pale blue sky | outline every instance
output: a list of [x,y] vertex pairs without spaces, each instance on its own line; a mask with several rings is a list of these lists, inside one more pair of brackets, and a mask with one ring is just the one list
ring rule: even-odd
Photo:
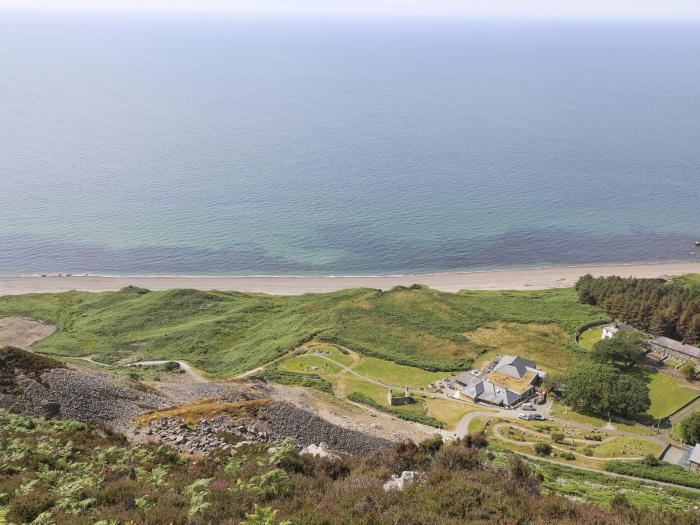
[[554,17],[559,18],[624,18],[700,20],[700,0],[0,0],[0,7],[11,8],[40,8],[134,10],[191,11],[206,11],[244,13],[349,14],[362,15],[405,16],[427,15],[444,16]]

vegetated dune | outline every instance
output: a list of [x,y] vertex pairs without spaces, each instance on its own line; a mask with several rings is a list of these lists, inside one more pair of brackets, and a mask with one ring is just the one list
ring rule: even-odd
[[57,325],[57,332],[34,345],[37,350],[58,355],[98,355],[98,359],[114,362],[120,359],[183,359],[214,377],[226,377],[255,368],[313,338],[332,341],[368,355],[436,371],[465,369],[479,356],[494,349],[469,338],[468,333],[495,322],[553,324],[569,336],[584,322],[606,318],[598,308],[579,304],[573,289],[515,292],[441,292],[420,286],[383,291],[371,289],[354,289],[322,294],[283,296],[230,292],[209,292],[194,290],[174,290],[156,292],[130,287],[117,292],[90,293],[78,292],[0,297],[0,315],[23,315]]

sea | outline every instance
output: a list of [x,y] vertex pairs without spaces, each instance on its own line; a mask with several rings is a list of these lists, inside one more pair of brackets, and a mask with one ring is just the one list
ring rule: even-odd
[[50,274],[157,275],[383,275],[624,262],[700,260],[693,243],[700,238],[700,24],[687,22],[534,20],[335,16],[129,13],[0,9],[0,275]]

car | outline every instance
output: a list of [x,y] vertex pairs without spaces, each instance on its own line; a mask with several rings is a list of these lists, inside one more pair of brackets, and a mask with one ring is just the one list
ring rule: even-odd
[[528,421],[530,420],[530,415],[528,414],[520,413],[518,416],[520,419]]
[[538,414],[534,414],[531,416],[533,420],[540,421],[546,421],[547,419],[544,415],[540,414],[536,413]]
[[534,411],[536,410],[535,406],[531,403],[527,402],[528,403],[524,403],[521,408],[526,411]]

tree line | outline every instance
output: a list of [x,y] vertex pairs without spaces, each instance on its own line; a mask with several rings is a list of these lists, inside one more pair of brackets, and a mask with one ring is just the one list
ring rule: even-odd
[[596,305],[604,310],[612,317],[633,325],[637,328],[652,334],[665,336],[691,344],[700,343],[700,288],[687,287],[676,283],[666,283],[656,279],[623,278],[615,276],[595,278],[589,274],[580,278],[575,286],[580,303]]

